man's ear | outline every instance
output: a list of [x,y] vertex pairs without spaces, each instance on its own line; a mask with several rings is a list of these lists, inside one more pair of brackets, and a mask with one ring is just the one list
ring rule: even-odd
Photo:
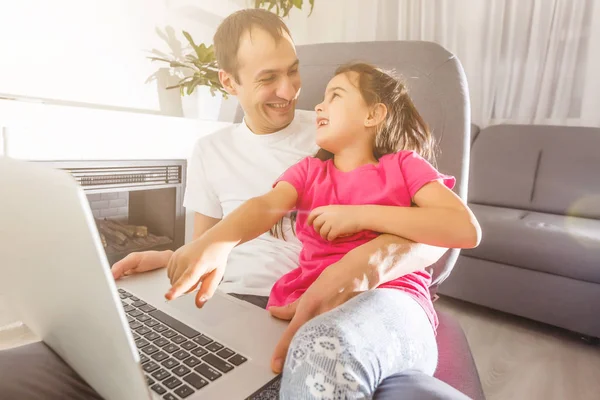
[[375,127],[379,125],[386,120],[387,112],[387,108],[383,103],[379,103],[372,107],[370,112],[365,120],[365,127]]
[[233,96],[237,96],[237,91],[233,85],[234,81],[234,77],[229,73],[223,70],[219,70],[219,79],[222,85],[226,92]]

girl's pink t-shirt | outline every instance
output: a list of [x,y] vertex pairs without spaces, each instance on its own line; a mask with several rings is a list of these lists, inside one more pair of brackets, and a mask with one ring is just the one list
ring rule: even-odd
[[[298,299],[328,266],[338,261],[351,250],[377,237],[379,233],[371,231],[361,231],[351,236],[329,241],[323,239],[312,227],[306,224],[307,218],[311,211],[317,207],[331,205],[377,205],[410,207],[415,194],[427,183],[439,180],[452,190],[456,182],[454,177],[441,174],[426,160],[413,151],[401,151],[380,157],[378,165],[371,164],[365,165],[348,172],[342,172],[335,167],[332,160],[322,161],[313,157],[308,157],[291,167],[280,176],[274,185],[281,181],[286,181],[295,187],[298,192],[296,233],[303,246],[299,259],[299,267],[286,274],[276,282],[271,291],[268,307],[286,305]],[[434,310],[428,288],[431,282],[431,275],[426,271],[418,271],[381,285],[380,288],[393,288],[407,292],[423,307],[435,329],[438,324],[437,316]]]

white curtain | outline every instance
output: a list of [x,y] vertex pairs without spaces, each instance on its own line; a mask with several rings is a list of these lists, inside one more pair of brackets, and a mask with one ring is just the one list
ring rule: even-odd
[[458,56],[465,69],[470,88],[473,122],[482,126],[500,122],[600,126],[600,78],[596,76],[600,66],[600,22],[600,0],[316,0],[313,15],[307,18],[307,12],[294,12],[287,21],[297,44],[383,40],[423,40],[437,42]]

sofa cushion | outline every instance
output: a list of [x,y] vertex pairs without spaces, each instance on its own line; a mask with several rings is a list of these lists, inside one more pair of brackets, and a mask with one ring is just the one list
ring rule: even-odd
[[478,135],[472,147],[470,172],[469,201],[474,203],[588,218],[600,219],[600,170],[600,128],[523,125],[499,125],[485,128]]
[[472,209],[481,225],[483,235],[480,247],[462,252],[468,256],[530,269],[594,283],[600,283],[600,220],[571,217],[481,205],[471,204]]

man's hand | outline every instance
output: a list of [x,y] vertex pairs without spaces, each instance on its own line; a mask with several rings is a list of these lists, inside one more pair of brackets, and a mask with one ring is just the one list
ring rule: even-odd
[[315,208],[311,212],[307,219],[307,224],[312,225],[316,232],[325,240],[332,241],[339,237],[349,236],[358,232],[362,229],[360,225],[360,206],[344,205],[330,205]]
[[328,267],[300,298],[287,306],[268,308],[271,315],[277,318],[291,321],[282,336],[274,351],[271,363],[272,370],[276,373],[281,373],[288,349],[295,334],[305,323],[317,316],[335,308],[361,293],[370,289],[372,278],[366,275],[363,267],[352,268],[349,264],[341,261]]
[[228,256],[233,246],[220,243],[209,242],[202,237],[183,246],[176,251],[169,260],[167,273],[172,286],[165,296],[167,300],[172,300],[183,294],[191,292],[199,286],[199,290],[196,296],[196,305],[200,308],[213,296],[224,274]]
[[113,265],[111,271],[115,280],[119,279],[122,277],[137,273],[145,272],[166,267],[173,252],[169,249],[164,251],[153,251],[137,252],[131,253]]

